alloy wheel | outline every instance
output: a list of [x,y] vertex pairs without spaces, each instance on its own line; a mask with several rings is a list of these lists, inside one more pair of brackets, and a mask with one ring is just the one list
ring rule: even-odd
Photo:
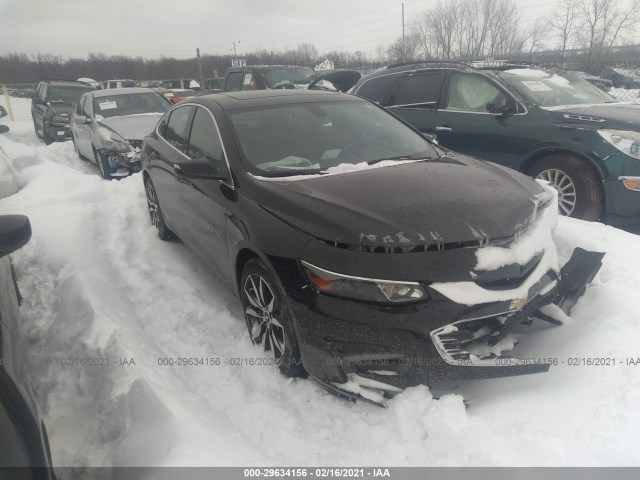
[[561,170],[555,169],[548,169],[539,173],[536,178],[547,181],[558,191],[558,200],[560,212],[562,214],[568,216],[573,212],[576,204],[576,191],[575,186],[571,178],[566,173]]
[[251,272],[246,278],[243,288],[247,303],[245,314],[252,341],[257,344],[263,344],[265,351],[273,350],[277,366],[283,361],[286,346],[286,340],[285,329],[278,318],[278,313],[275,308],[276,302],[276,297],[268,282],[260,275]]
[[151,223],[158,229],[160,222],[159,213],[159,209],[156,195],[153,186],[148,180],[146,183],[146,192],[148,207]]

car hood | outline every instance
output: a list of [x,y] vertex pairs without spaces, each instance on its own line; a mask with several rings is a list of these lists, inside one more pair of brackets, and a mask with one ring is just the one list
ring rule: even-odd
[[573,120],[581,120],[593,124],[595,122],[604,127],[629,128],[630,127],[636,130],[640,127],[640,105],[627,103],[610,103],[608,104],[580,105],[564,106],[547,108],[554,117],[566,121],[565,115],[571,115]]
[[141,114],[103,118],[98,120],[99,124],[113,131],[122,137],[127,140],[142,140],[153,131],[163,113],[146,113]]
[[414,162],[341,174],[319,176],[302,180],[291,179],[255,179],[256,199],[262,207],[282,220],[312,236],[330,243],[374,247],[406,247],[467,242],[483,243],[492,239],[505,239],[524,229],[534,218],[538,205],[553,197],[534,181],[515,171],[462,156],[438,160]]

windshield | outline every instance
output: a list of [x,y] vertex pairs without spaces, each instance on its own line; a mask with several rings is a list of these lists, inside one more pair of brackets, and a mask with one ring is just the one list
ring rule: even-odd
[[80,96],[93,88],[54,86],[56,87],[50,87],[48,93],[48,101],[53,104],[53,103],[76,104]]
[[316,73],[311,68],[303,67],[283,67],[281,68],[273,68],[263,72],[266,85],[269,88],[276,88],[281,85],[299,82]]
[[237,111],[228,115],[243,154],[243,162],[249,171],[266,176],[279,176],[321,173],[333,167],[343,166],[344,171],[351,165],[358,165],[363,168],[385,160],[396,161],[439,157],[433,146],[419,134],[410,129],[390,114],[376,106],[362,102],[319,102],[279,106],[273,106]]
[[157,93],[137,93],[133,94],[127,94],[103,96],[94,99],[94,110],[96,114],[105,117],[123,116],[128,115],[150,113],[163,113],[168,110],[171,106],[164,98],[163,96]]
[[520,93],[529,98],[539,106],[548,107],[567,105],[596,104],[616,102],[617,100],[575,74],[571,72],[563,71],[551,74],[541,70],[517,69],[515,70],[507,70],[501,73],[500,77],[514,86]]

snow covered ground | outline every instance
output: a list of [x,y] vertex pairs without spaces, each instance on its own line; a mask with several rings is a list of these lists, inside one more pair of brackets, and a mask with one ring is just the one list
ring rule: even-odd
[[[250,344],[238,302],[181,242],[161,242],[149,222],[140,174],[118,181],[103,181],[94,165],[76,158],[70,141],[46,146],[35,138],[30,121],[16,122],[0,143],[11,159],[21,191],[0,201],[0,213],[28,214],[34,227],[31,243],[13,255],[24,300],[21,312],[34,363],[33,371],[57,466],[188,465],[376,465],[395,466],[418,465],[549,466],[640,465],[640,365],[625,364],[640,357],[640,311],[636,299],[640,285],[640,237],[606,226],[561,218],[555,235],[562,263],[576,245],[607,252],[601,272],[562,327],[538,324],[528,328],[516,350],[520,357],[558,358],[548,374],[473,382],[435,401],[427,387],[410,388],[391,401],[388,410],[361,403],[351,404],[327,394],[310,380],[282,378],[273,367],[230,365],[233,358],[264,357],[261,349]],[[158,360],[169,357],[221,358],[219,366],[158,366]],[[571,358],[614,358],[615,366],[568,365]],[[86,357],[109,359],[109,365],[62,365]]]

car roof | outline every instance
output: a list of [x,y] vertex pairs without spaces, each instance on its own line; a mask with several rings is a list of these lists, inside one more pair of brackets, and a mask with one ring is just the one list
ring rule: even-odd
[[87,83],[81,81],[67,80],[45,80],[41,82],[49,85],[62,86],[67,86],[85,88],[90,89],[95,88]]
[[157,93],[157,91],[150,88],[138,87],[131,87],[129,88],[118,88],[102,90],[98,90],[92,91],[92,95],[96,98],[117,95],[123,95],[141,93],[147,93],[151,92],[153,93]]
[[240,91],[214,93],[194,98],[190,103],[199,103],[209,105],[216,103],[225,110],[231,110],[243,108],[289,104],[320,102],[366,102],[366,100],[351,95],[335,92],[316,90],[278,89],[266,90]]

